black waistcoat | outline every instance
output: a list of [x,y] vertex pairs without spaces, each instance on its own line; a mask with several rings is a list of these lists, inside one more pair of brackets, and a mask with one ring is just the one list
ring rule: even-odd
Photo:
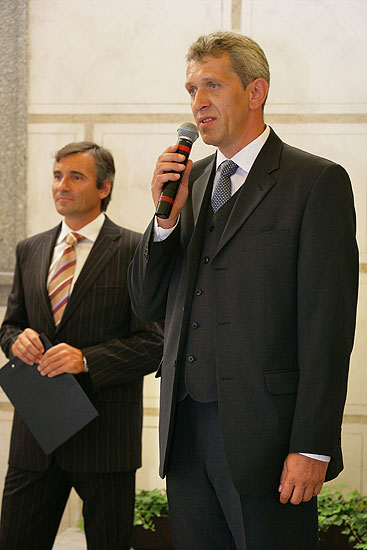
[[216,299],[212,281],[212,274],[211,259],[215,252],[229,215],[238,195],[237,193],[214,214],[211,207],[208,208],[203,238],[200,263],[193,295],[189,322],[187,330],[186,344],[181,362],[180,380],[178,394],[178,399],[182,401],[188,394],[195,400],[203,403],[217,401],[217,391],[215,353],[215,325],[214,305]]

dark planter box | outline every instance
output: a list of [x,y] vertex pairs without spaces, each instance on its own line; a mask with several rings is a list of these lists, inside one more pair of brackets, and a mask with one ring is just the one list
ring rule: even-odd
[[319,550],[352,550],[354,546],[348,543],[348,536],[341,533],[342,528],[338,526],[330,526],[328,530],[320,533],[320,543]]
[[[156,531],[147,530],[140,526],[134,526],[133,531],[132,546],[134,550],[173,550],[173,544],[170,526],[169,516],[156,517],[155,523]],[[353,550],[353,545],[348,543],[348,536],[341,533],[342,529],[338,526],[331,526],[328,531],[320,533],[320,543],[319,550]]]
[[155,524],[155,531],[145,529],[141,526],[134,526],[133,530],[132,545],[133,549],[138,550],[173,550],[173,545],[169,517],[167,516],[156,517]]

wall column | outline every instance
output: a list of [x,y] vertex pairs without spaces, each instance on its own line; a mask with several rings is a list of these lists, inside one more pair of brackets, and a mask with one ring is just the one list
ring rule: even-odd
[[26,236],[26,163],[27,141],[27,95],[28,57],[27,53],[28,45],[28,0],[0,0],[1,17],[0,22],[0,101],[0,186],[1,195],[0,222],[0,305],[5,305],[11,284],[14,266],[14,251],[15,243]]

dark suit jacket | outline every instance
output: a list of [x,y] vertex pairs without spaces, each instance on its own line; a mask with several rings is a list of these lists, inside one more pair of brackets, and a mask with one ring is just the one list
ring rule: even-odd
[[[219,410],[226,455],[235,486],[243,495],[261,495],[277,489],[284,459],[289,452],[305,452],[332,456],[327,476],[330,480],[342,470],[340,439],[342,415],[346,394],[349,359],[354,336],[358,273],[358,256],[355,238],[355,216],[350,181],[343,168],[327,160],[286,145],[272,131],[238,195],[210,265],[215,289],[212,314],[215,321],[215,352]],[[133,307],[138,316],[147,320],[166,319],[164,357],[161,369],[161,415],[160,420],[161,476],[166,472],[175,411],[178,374],[200,254],[203,230],[202,202],[214,165],[215,155],[194,164],[190,181],[191,191],[177,228],[165,242],[152,243],[150,226],[142,239],[130,269],[129,281]]]
[[[141,465],[142,394],[143,376],[157,369],[162,353],[162,342],[161,329],[158,325],[139,321],[132,312],[127,286],[127,269],[141,235],[115,225],[107,218],[78,278],[60,324],[56,329],[53,320],[46,285],[49,267],[60,226],[22,241],[17,245],[15,277],[0,335],[2,348],[8,357],[12,345],[20,332],[29,327],[40,333],[44,332],[53,343],[65,342],[82,350],[88,361],[89,373],[76,376],[99,412],[99,417],[93,421],[55,451],[56,459],[60,466],[69,471],[107,472],[134,470]],[[11,441],[9,462],[11,466],[38,471],[46,469],[52,457],[44,454],[19,415],[15,412]]]

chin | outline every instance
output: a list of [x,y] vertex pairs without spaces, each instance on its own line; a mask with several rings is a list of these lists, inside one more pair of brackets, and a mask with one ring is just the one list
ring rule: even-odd
[[205,144],[210,145],[216,146],[217,144],[217,139],[216,141],[213,137],[202,135],[201,134],[202,139]]

